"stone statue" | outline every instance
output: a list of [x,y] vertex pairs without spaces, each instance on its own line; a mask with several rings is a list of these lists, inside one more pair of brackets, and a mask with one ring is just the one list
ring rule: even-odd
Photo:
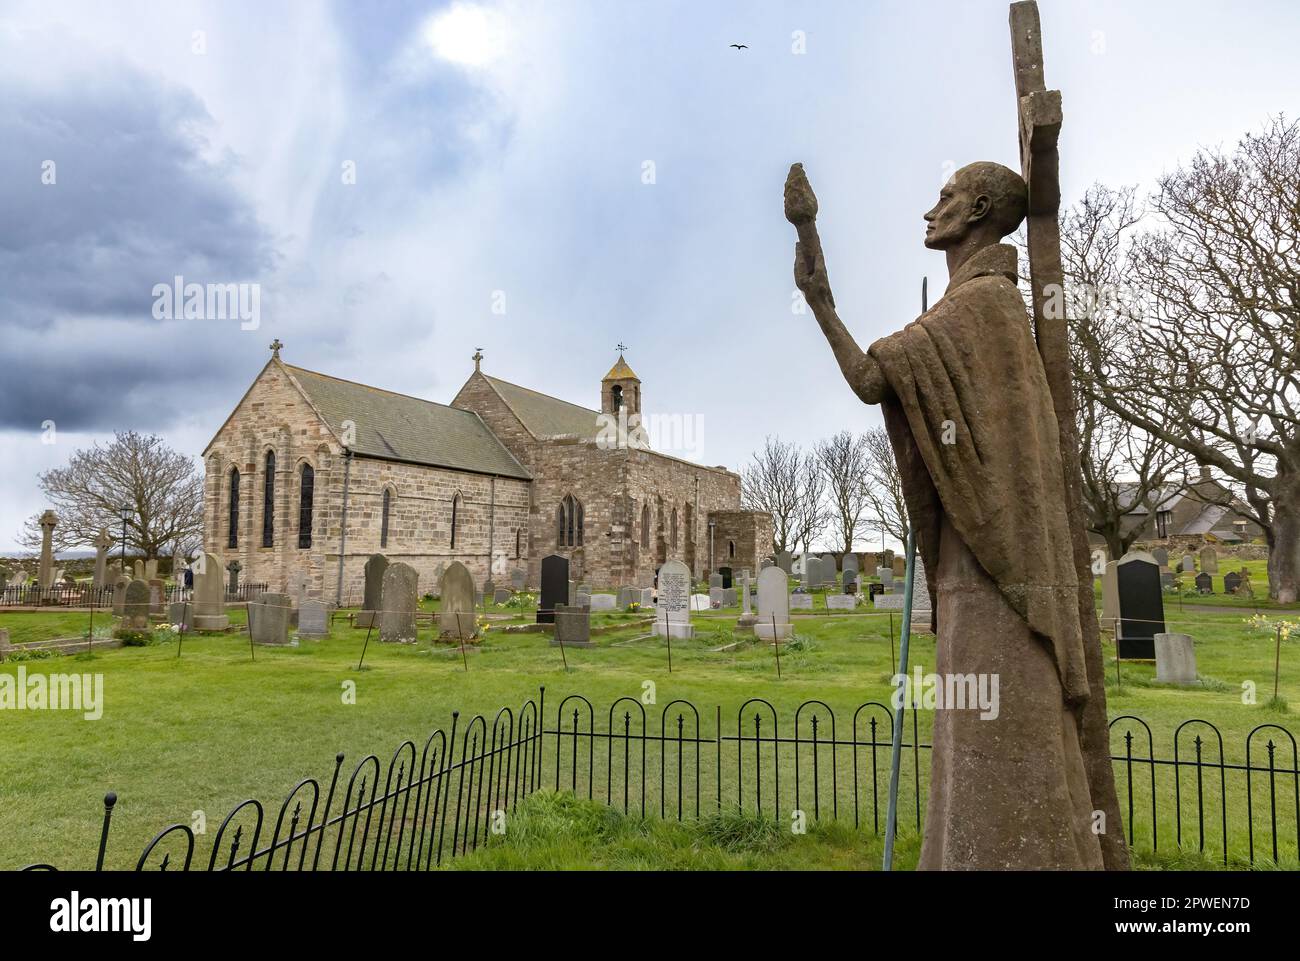
[[935,712],[930,795],[919,865],[921,869],[1102,869],[1103,863],[1080,738],[1081,711],[1089,696],[1071,533],[1062,500],[1063,468],[1052,398],[1017,281],[1017,250],[1000,242],[1027,216],[1027,187],[1019,174],[997,163],[977,163],[961,168],[942,189],[938,202],[926,215],[925,246],[945,254],[950,277],[944,296],[913,323],[862,351],[838,317],[815,224],[818,204],[801,165],[793,165],[785,187],[785,214],[798,231],[794,275],[852,389],[865,404],[880,404],[903,481],[905,499],[929,579],[936,639],[936,673],[942,678],[967,675],[997,677],[999,702],[995,718],[977,709],[941,708]]

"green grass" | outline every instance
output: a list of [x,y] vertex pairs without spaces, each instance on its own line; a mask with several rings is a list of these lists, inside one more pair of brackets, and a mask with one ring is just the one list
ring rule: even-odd
[[[90,722],[71,712],[0,711],[0,869],[45,860],[67,868],[91,867],[105,790],[118,792],[107,865],[131,868],[145,842],[165,825],[204,813],[212,827],[240,800],[261,797],[273,812],[292,786],[305,775],[328,778],[336,751],[347,755],[344,771],[371,751],[385,761],[406,737],[420,743],[459,710],[461,719],[519,705],[545,687],[546,723],[553,726],[560,699],[577,692],[592,700],[602,730],[609,705],[620,697],[639,699],[651,681],[658,703],[646,710],[656,731],[663,705],[681,697],[700,708],[702,734],[712,738],[719,706],[724,733],[735,735],[738,707],[750,697],[765,697],[778,707],[785,735],[795,708],[805,700],[820,699],[832,708],[844,734],[858,704],[888,700],[892,657],[886,616],[796,617],[797,643],[782,646],[780,679],[771,646],[751,643],[723,653],[712,650],[733,640],[734,612],[696,615],[697,639],[672,642],[672,674],[664,642],[642,638],[636,618],[599,614],[596,622],[626,625],[597,639],[596,648],[559,652],[542,633],[504,634],[495,622],[478,649],[463,658],[457,648],[430,644],[427,627],[418,645],[384,645],[372,634],[363,669],[356,669],[367,632],[336,623],[331,638],[293,648],[258,648],[252,658],[246,635],[187,637],[179,660],[176,643],[112,650],[26,665],[29,670],[103,673],[106,702],[102,719]],[[736,800],[733,753],[723,759],[723,815],[717,814],[715,782],[702,785],[704,821],[682,825],[614,818],[600,836],[547,834],[556,817],[592,818],[553,799],[513,813],[506,839],[474,856],[485,866],[510,862],[571,866],[862,867],[879,863],[876,837],[824,822],[796,837],[783,821],[777,834],[726,813]],[[1279,723],[1300,734],[1297,714],[1271,706],[1274,638],[1248,632],[1241,614],[1170,610],[1167,625],[1195,636],[1202,687],[1188,690],[1156,684],[1153,665],[1125,663],[1117,686],[1113,661],[1107,660],[1110,715],[1138,714],[1153,728],[1157,756],[1171,756],[1173,729],[1188,718],[1211,720],[1223,733],[1228,761],[1241,762],[1247,732],[1261,723]],[[5,612],[0,621],[15,642],[85,632],[85,614]],[[1150,856],[1144,768],[1135,786],[1140,861],[1147,866],[1184,866],[1188,854],[1175,854],[1171,804],[1163,805],[1159,857]],[[1283,643],[1280,699],[1300,705],[1300,641]],[[1244,812],[1235,792],[1229,808],[1231,859],[1244,862]],[[933,668],[933,637],[914,637],[912,664]],[[1217,851],[1217,781],[1210,791],[1207,848]],[[899,865],[914,863],[915,825],[903,824]],[[595,784],[603,797],[607,770],[598,750]],[[792,799],[786,759],[782,763],[783,811]],[[1294,830],[1284,803],[1279,818],[1293,852]],[[1256,687],[1257,704],[1242,704],[1242,683]],[[1161,770],[1161,796],[1172,793],[1172,776]],[[657,765],[652,765],[650,798],[659,797]],[[1256,797],[1257,834],[1268,818]],[[1194,787],[1192,772],[1184,772],[1184,802]],[[356,704],[343,703],[347,684],[355,684]],[[1179,743],[1185,757],[1192,747],[1190,727]],[[917,716],[925,739],[932,714]],[[543,786],[552,786],[554,771],[544,772]]]

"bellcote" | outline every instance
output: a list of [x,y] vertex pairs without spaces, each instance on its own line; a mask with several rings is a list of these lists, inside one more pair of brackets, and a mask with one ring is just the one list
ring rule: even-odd
[[601,381],[601,413],[617,416],[622,411],[626,411],[628,416],[641,413],[641,382],[620,353],[618,360]]

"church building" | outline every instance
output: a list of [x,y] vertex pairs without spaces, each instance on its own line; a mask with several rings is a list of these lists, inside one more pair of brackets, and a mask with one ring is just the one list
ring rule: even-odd
[[724,566],[755,571],[772,550],[772,522],[769,514],[740,509],[740,476],[721,467],[705,467],[649,449],[637,426],[642,414],[642,383],[621,355],[600,383],[600,410],[587,408],[484,374],[481,353],[474,356],[474,370],[448,406],[292,366],[282,360],[278,340],[267,363],[203,452],[205,464],[205,550],[241,565],[240,580],[266,583],[271,591],[292,591],[299,581],[308,595],[349,606],[361,602],[365,562],[374,552],[411,565],[419,573],[421,593],[434,592],[442,572],[454,559],[466,564],[480,586],[490,577],[502,587],[520,570],[530,588],[538,587],[541,558],[556,553],[570,558],[572,578],[599,588],[651,585],[659,565],[670,559],[683,560],[699,579]]

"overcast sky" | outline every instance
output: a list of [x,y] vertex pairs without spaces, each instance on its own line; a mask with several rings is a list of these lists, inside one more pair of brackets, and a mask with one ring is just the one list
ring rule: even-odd
[[[922,218],[952,168],[982,158],[1018,166],[1006,2],[981,2],[578,2],[90,2],[2,0],[0,13],[0,551],[13,550],[23,518],[43,508],[35,475],[118,428],[155,432],[197,457],[281,338],[287,362],[447,403],[472,369],[470,354],[482,346],[486,372],[591,407],[620,340],[642,381],[646,410],[700,426],[694,457],[738,469],[769,433],[802,442],[880,422],[845,386],[812,317],[791,313],[793,229],[783,220],[781,188],[789,163],[803,160],[822,204],[820,223],[839,311],[864,345],[915,317],[922,274],[943,289],[943,257],[922,248]],[[1297,113],[1300,5],[1287,2],[1042,2],[1048,85],[1063,90],[1062,178],[1068,203],[1094,181],[1145,187],[1203,145],[1230,145],[1273,113]],[[233,319],[156,319],[154,286],[185,282],[259,284],[260,326]]]

